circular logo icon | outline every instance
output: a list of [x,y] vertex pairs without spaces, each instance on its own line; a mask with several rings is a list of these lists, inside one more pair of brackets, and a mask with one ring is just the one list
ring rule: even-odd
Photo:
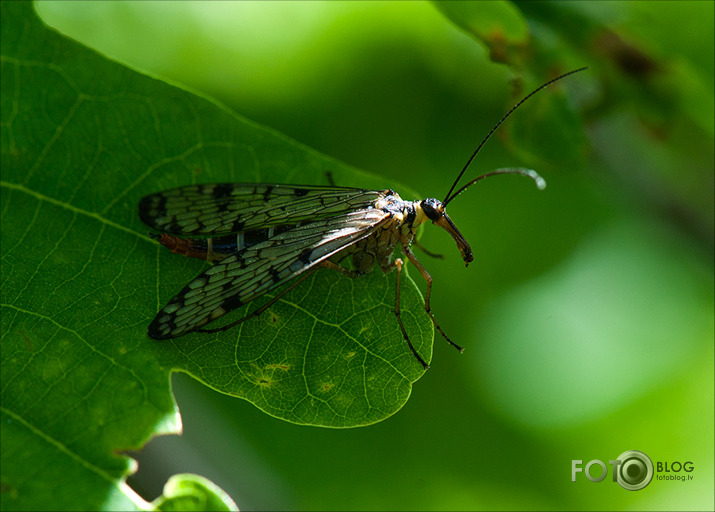
[[654,467],[652,461],[645,453],[635,450],[631,450],[623,453],[616,459],[621,462],[616,471],[617,482],[625,489],[635,491],[645,488],[652,480],[654,473]]

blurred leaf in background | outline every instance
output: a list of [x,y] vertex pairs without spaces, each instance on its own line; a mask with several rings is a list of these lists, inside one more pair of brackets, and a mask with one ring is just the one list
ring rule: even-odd
[[[420,2],[342,3],[61,3],[38,4],[44,21],[120,62],[219,99],[239,113],[352,165],[382,176],[387,183],[406,183],[424,196],[441,197],[478,142],[519,96],[558,73],[586,65],[591,69],[541,93],[516,113],[484,149],[466,177],[501,166],[537,167],[550,185],[540,194],[526,181],[502,177],[475,186],[450,205],[450,214],[475,251],[476,261],[466,271],[447,236],[427,228],[420,242],[448,259],[424,262],[435,280],[432,307],[442,326],[467,350],[462,358],[437,343],[433,365],[402,412],[370,428],[340,431],[297,427],[271,418],[247,404],[213,392],[180,375],[172,380],[184,423],[184,437],[155,438],[139,456],[140,470],[131,484],[149,500],[159,493],[169,474],[188,471],[210,477],[246,509],[713,509],[713,133],[713,4],[709,2],[469,2],[431,4]],[[693,482],[654,481],[644,490],[630,493],[610,482],[571,481],[571,459],[613,459],[630,448],[642,450],[655,461],[694,461]]]

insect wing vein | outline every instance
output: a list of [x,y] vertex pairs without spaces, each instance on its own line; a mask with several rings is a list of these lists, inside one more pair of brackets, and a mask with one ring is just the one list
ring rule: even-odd
[[380,191],[341,187],[299,186],[260,184],[225,183],[221,184],[194,185],[182,187],[147,196],[140,201],[139,214],[143,222],[153,228],[173,234],[197,234],[210,235],[225,234],[330,217],[367,208],[384,195],[385,191]]
[[320,220],[285,231],[263,242],[240,251],[215,264],[192,281],[161,310],[149,326],[149,334],[152,338],[161,339],[177,337],[192,331],[236,308],[246,304],[279,287],[324,260],[368,236],[390,219],[390,214],[378,209],[367,208],[327,219]]

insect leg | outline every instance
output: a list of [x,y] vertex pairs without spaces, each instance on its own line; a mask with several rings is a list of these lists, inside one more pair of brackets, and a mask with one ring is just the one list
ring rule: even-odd
[[222,327],[210,329],[196,329],[195,332],[209,333],[213,333],[227,330],[248,320],[254,317],[258,317],[270,307],[292,290],[313,274],[313,272],[320,266],[318,266],[304,273],[294,282],[265,304],[246,316],[236,321]]
[[403,263],[402,259],[398,258],[391,264],[396,267],[397,271],[396,286],[395,307],[394,312],[403,334],[403,336],[416,359],[422,364],[425,370],[429,368],[429,366],[417,352],[409,338],[405,328],[401,319],[400,300],[400,291],[401,275]]
[[354,270],[349,269],[342,266],[332,261],[328,260],[324,260],[319,264],[319,268],[320,267],[336,271],[350,278],[354,278],[358,277],[362,275]]
[[[423,360],[414,347],[408,335],[401,319],[400,302],[400,279],[403,263],[402,259],[397,258],[391,265],[397,269],[396,295],[394,312],[396,316],[404,338],[416,359],[423,365],[424,369],[428,369],[429,365]],[[331,269],[339,272],[348,277],[353,278],[363,275],[353,270],[348,269],[329,260],[324,260],[321,264],[322,267]]]
[[[462,353],[464,349],[452,341],[443,331],[436,321],[431,311],[430,302],[431,291],[433,279],[416,257],[409,247],[403,245],[403,252],[419,271],[427,283],[427,288],[425,296],[425,309],[435,327],[442,335],[446,340],[448,342]],[[398,274],[398,283],[399,281],[399,272]]]
[[427,255],[433,258],[440,259],[444,259],[444,255],[432,252],[427,249],[422,245],[415,239],[412,243],[423,252]]
[[328,170],[329,171],[325,171],[325,176],[330,186],[335,187],[335,183],[332,171]]

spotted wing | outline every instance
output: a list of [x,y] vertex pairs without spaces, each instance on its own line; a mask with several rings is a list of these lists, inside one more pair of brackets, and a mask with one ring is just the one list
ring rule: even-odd
[[219,235],[289,224],[296,224],[302,221],[322,219],[366,208],[388,192],[343,187],[299,186],[277,184],[221,183],[186,186],[146,196],[139,203],[139,215],[143,222],[154,229],[178,235]]
[[149,336],[156,339],[173,338],[193,331],[234,309],[246,304],[277,288],[326,259],[373,233],[391,219],[391,215],[380,209],[368,208],[302,225],[276,235],[268,240],[240,251],[217,263],[192,281],[159,312],[149,327]]

